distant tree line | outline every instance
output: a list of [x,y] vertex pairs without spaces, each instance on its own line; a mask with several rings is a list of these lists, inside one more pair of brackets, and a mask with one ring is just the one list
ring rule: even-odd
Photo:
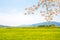
[[56,27],[56,25],[54,24],[50,24],[52,25],[40,25],[37,27]]

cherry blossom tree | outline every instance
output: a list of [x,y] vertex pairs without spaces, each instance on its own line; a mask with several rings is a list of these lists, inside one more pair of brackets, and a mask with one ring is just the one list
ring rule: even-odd
[[46,10],[40,10],[40,15],[44,16],[44,17],[46,21],[50,21],[53,20],[54,15],[57,16],[60,12],[60,0],[36,0],[38,1],[37,4],[38,5],[34,5],[31,7],[25,8],[26,12],[25,15],[27,15],[34,14],[36,10],[38,10],[42,5],[42,8],[40,9],[44,9]]

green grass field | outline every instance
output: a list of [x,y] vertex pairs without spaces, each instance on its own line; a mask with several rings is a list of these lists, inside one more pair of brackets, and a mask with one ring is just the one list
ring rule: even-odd
[[60,28],[0,28],[0,40],[60,40]]

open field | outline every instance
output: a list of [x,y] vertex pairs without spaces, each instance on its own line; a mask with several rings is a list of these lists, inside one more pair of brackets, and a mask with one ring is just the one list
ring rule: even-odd
[[0,40],[60,40],[60,28],[0,28]]

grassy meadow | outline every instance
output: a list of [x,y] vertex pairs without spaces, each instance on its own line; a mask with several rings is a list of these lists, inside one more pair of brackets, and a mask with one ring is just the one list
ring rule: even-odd
[[38,28],[0,28],[0,40],[60,40],[60,28],[40,28],[36,27]]

